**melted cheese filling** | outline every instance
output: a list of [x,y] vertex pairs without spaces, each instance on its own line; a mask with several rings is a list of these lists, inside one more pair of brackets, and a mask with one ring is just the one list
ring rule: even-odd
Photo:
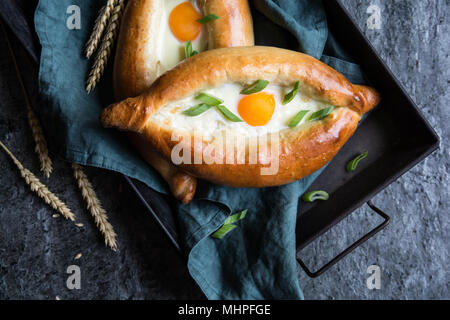
[[[169,26],[169,18],[170,14],[175,7],[184,2],[187,2],[184,0],[161,0],[163,4],[163,15],[161,21],[160,29],[158,33],[159,36],[157,50],[157,56],[160,64],[158,72],[158,76],[173,67],[185,58],[185,43],[178,40],[172,33]],[[202,30],[197,38],[192,41],[193,50],[200,52],[207,50],[207,44],[205,28],[202,28]],[[196,10],[201,13],[197,5],[196,1],[190,1]]]
[[[183,114],[183,111],[202,103],[194,98],[198,95],[191,96],[168,104],[160,108],[153,114],[151,120],[166,127],[170,127],[179,132],[183,132],[192,133],[196,131],[202,135],[205,139],[210,140],[220,131],[229,130],[238,135],[248,137],[260,136],[264,134],[277,132],[289,128],[288,124],[300,111],[305,110],[311,111],[302,119],[298,126],[306,122],[310,114],[317,111],[332,106],[327,103],[312,99],[300,92],[295,97],[291,102],[285,105],[282,104],[283,97],[293,88],[273,85],[268,85],[263,92],[274,95],[275,101],[275,110],[269,122],[263,126],[252,126],[244,122],[233,122],[225,118],[217,109],[213,107],[201,114],[193,117]],[[239,101],[246,96],[239,93],[244,88],[241,84],[233,83],[227,83],[217,87],[201,91],[225,101],[221,103],[242,120],[242,117],[238,111],[238,107]]]

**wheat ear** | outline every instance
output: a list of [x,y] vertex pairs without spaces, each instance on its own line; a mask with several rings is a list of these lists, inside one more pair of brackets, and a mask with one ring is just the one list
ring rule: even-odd
[[38,119],[31,106],[27,90],[26,90],[21,73],[19,68],[8,36],[2,24],[2,27],[9,49],[18,78],[25,99],[25,103],[27,110],[27,116],[29,125],[32,131],[33,138],[35,143],[35,151],[38,155],[40,162],[40,169],[48,179],[53,169],[52,166],[52,162],[49,156],[47,144],[42,128]]
[[104,35],[103,36],[99,50],[96,55],[94,63],[86,83],[86,91],[89,93],[94,89],[103,74],[109,57],[111,53],[114,42],[119,30],[119,26],[124,7],[124,0],[119,0],[117,5],[113,8],[111,16],[108,22],[108,25]]
[[74,176],[81,191],[83,197],[87,204],[87,207],[94,219],[97,226],[101,232],[104,237],[106,245],[115,251],[117,250],[116,238],[116,234],[111,224],[109,223],[106,211],[105,211],[100,202],[92,186],[84,172],[83,173],[82,167],[74,163],[73,162],[72,167],[74,172]]
[[46,141],[41,127],[39,121],[36,116],[32,109],[28,107],[27,117],[30,125],[35,143],[35,151],[38,155],[40,160],[40,169],[44,174],[48,179],[53,169],[51,160],[48,154],[48,150]]
[[36,192],[45,202],[60,213],[67,219],[74,221],[75,219],[74,215],[68,207],[54,194],[43,184],[39,180],[32,172],[25,168],[23,166],[20,162],[4,144],[0,140],[0,145],[6,152],[9,155],[20,171],[21,175],[25,180],[30,187],[32,191]]
[[96,20],[94,26],[93,30],[87,43],[85,49],[86,58],[90,58],[97,48],[107,24],[108,21],[112,13],[114,7],[117,3],[117,0],[108,0],[107,4],[100,9],[99,15]]

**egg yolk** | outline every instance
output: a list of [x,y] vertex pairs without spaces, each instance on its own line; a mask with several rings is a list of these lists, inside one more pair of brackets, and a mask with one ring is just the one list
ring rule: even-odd
[[246,96],[239,101],[238,106],[238,111],[243,120],[248,124],[252,126],[262,126],[267,124],[270,120],[275,110],[275,100],[274,95],[263,92],[253,94]]
[[175,7],[171,12],[169,16],[169,24],[172,34],[180,41],[184,42],[196,39],[200,32],[203,25],[196,21],[202,17],[196,10],[190,2],[183,2]]

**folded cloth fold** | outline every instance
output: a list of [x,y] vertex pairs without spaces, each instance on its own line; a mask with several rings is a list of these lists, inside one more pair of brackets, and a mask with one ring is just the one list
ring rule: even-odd
[[[195,199],[188,205],[177,204],[177,216],[188,261],[189,272],[209,299],[302,299],[303,295],[297,279],[295,235],[298,200],[323,169],[308,177],[288,185],[279,187],[238,189],[201,182]],[[101,0],[90,0],[76,1],[76,5],[80,7],[81,29],[68,29],[66,22],[70,15],[66,9],[73,4],[73,0],[40,0],[35,13],[35,26],[42,48],[39,77],[39,87],[44,103],[39,113],[46,131],[51,150],[69,161],[116,171],[139,180],[159,192],[167,194],[168,189],[165,183],[153,169],[147,165],[131,147],[122,133],[102,128],[98,120],[101,109],[112,102],[111,68],[108,68],[98,87],[89,95],[84,91],[84,83],[91,63],[82,56],[83,47],[88,38],[98,11],[105,2]],[[251,2],[257,44],[283,47],[296,49],[321,59],[347,76],[349,80],[358,83],[365,81],[358,65],[348,61],[329,32],[321,0],[255,0]],[[231,214],[248,208],[245,218],[235,223],[236,227],[221,239],[210,237]]]

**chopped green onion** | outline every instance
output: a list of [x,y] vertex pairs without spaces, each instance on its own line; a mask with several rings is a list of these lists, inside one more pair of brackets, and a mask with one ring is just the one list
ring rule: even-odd
[[294,87],[292,91],[285,95],[282,103],[283,105],[287,104],[292,101],[297,94],[299,90],[300,82],[301,81],[297,81],[294,86]]
[[197,20],[196,21],[202,24],[205,24],[212,21],[219,19],[220,18],[216,15],[214,14],[210,14],[208,15],[203,17]]
[[216,106],[224,102],[220,99],[213,96],[209,95],[205,93],[200,93],[200,94],[196,96],[196,99],[201,101],[206,104],[210,106]]
[[242,90],[240,93],[241,94],[247,95],[256,93],[261,91],[266,88],[269,83],[269,81],[265,80],[257,80],[256,82]]
[[214,238],[221,239],[229,232],[235,228],[236,228],[236,225],[230,224],[224,224],[221,228],[214,232],[211,236]]
[[240,220],[244,219],[248,210],[247,209],[242,211],[227,218],[224,223],[218,230],[214,232],[211,236],[218,239],[222,239],[226,234],[235,228],[236,228],[236,225],[232,224],[237,222]]
[[334,110],[334,106],[332,106],[318,111],[314,113],[309,117],[308,121],[314,121],[321,120],[325,118]]
[[288,125],[288,126],[292,128],[297,126],[304,117],[310,110],[302,110],[292,119]]
[[224,224],[231,224],[243,219],[244,219],[248,210],[249,209],[247,209],[240,212],[229,217],[225,220]]
[[363,153],[356,157],[348,163],[347,167],[347,171],[350,172],[354,171],[361,160],[365,159],[368,155],[368,153],[367,151]]
[[324,201],[329,199],[329,195],[327,192],[319,190],[320,191],[314,191],[304,194],[302,198],[305,202],[313,202],[317,200],[322,200]]
[[194,50],[193,51],[192,42],[189,40],[188,40],[185,45],[185,58],[188,58],[195,55],[196,54],[198,54],[198,52]]
[[215,106],[218,110],[219,111],[223,114],[224,117],[233,122],[240,122],[244,121],[242,120],[234,114],[224,106],[222,105],[217,105],[219,106]]
[[212,107],[208,105],[203,103],[196,106],[190,108],[182,112],[184,114],[191,117],[199,115],[203,113],[211,108]]

